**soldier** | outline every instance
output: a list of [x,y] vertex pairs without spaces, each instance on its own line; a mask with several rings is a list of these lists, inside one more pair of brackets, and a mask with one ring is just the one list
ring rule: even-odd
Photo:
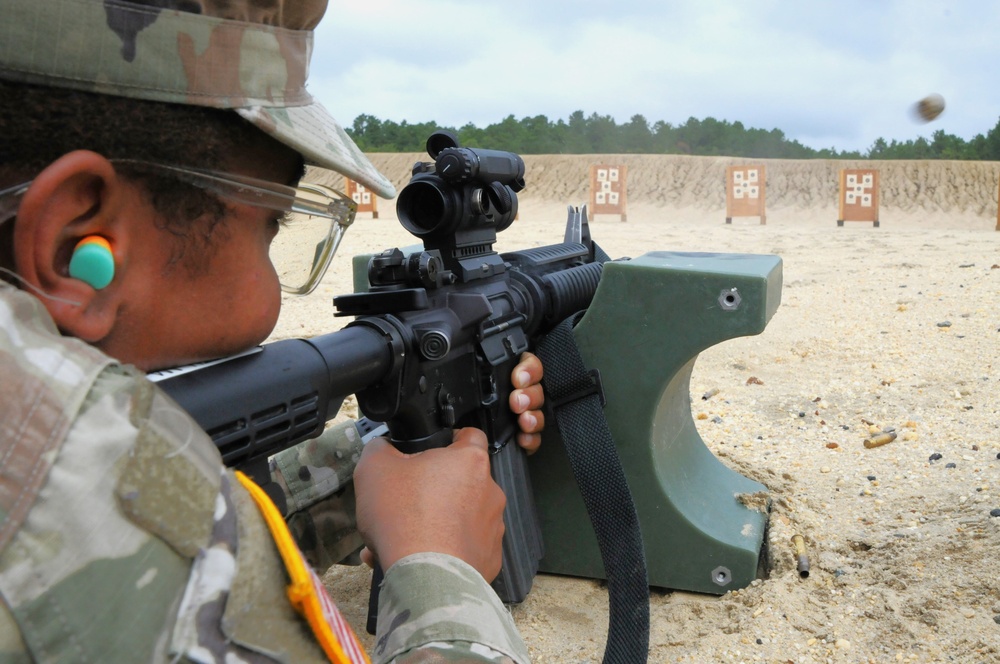
[[[0,535],[0,659],[6,661],[367,661],[273,506],[249,480],[224,468],[213,444],[191,419],[147,380],[142,372],[234,353],[264,341],[277,321],[280,283],[267,251],[307,163],[336,170],[391,198],[394,188],[365,158],[332,117],[304,91],[313,28],[325,11],[326,0],[148,0],[4,0],[0,46],[0,274]],[[362,448],[350,424],[275,459],[273,468],[318,565],[333,562],[364,544],[385,570],[374,661],[527,661],[527,653],[508,613],[487,584],[499,572],[504,496],[490,478],[484,434],[461,429],[450,447],[405,457],[382,439]],[[515,371],[511,408],[520,413],[521,445],[535,449],[542,423],[541,363],[527,354]],[[349,512],[328,517],[323,508],[340,501],[355,464],[359,538],[335,541],[351,529]],[[353,209],[330,190],[328,224],[350,225]]]

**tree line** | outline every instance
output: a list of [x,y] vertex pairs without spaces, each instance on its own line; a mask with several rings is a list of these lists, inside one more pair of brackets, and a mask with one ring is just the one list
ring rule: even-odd
[[365,152],[424,152],[427,137],[434,131],[445,128],[457,133],[462,146],[499,148],[521,154],[678,154],[788,159],[828,158],[833,159],[915,159],[1000,160],[1000,119],[994,128],[969,140],[938,130],[929,139],[922,137],[905,141],[877,139],[867,151],[839,151],[833,148],[813,149],[785,136],[780,129],[764,130],[710,117],[701,120],[692,117],[678,126],[662,121],[650,122],[641,114],[634,115],[628,122],[618,124],[612,116],[576,111],[566,120],[551,121],[544,115],[516,119],[513,114],[482,129],[469,123],[459,128],[439,126],[436,122],[413,123],[382,120],[370,115],[359,115],[347,132]]

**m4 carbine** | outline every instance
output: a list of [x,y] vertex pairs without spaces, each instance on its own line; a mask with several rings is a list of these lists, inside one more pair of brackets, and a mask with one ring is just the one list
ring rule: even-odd
[[423,251],[387,250],[369,259],[367,291],[334,298],[338,316],[357,316],[343,330],[311,338],[272,342],[241,356],[166,378],[159,383],[213,437],[227,465],[245,470],[282,506],[283,496],[271,482],[266,459],[274,453],[320,434],[348,395],[356,393],[364,427],[384,421],[392,444],[408,453],[451,444],[453,429],[470,426],[485,431],[491,447],[493,476],[507,496],[502,572],[493,585],[503,602],[522,602],[530,588],[544,550],[524,453],[516,443],[517,418],[508,408],[512,371],[522,353],[560,321],[588,306],[600,279],[602,264],[578,211],[572,210],[564,243],[501,254],[492,250],[498,233],[510,226],[517,214],[517,194],[524,186],[524,165],[518,154],[460,147],[449,132],[437,132],[427,141],[432,162],[415,164],[412,179],[399,195],[397,209],[400,223],[424,242]]

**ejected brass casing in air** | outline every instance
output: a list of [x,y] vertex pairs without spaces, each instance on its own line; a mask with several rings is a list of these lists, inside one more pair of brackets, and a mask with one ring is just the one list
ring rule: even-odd
[[866,439],[862,442],[865,448],[875,448],[889,443],[895,440],[897,436],[896,431],[890,431],[881,433]]

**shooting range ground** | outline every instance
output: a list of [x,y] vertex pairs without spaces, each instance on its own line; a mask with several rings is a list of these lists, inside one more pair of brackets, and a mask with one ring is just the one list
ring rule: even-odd
[[[1000,515],[1000,447],[1000,238],[997,207],[1000,162],[761,160],[767,174],[767,224],[726,224],[725,170],[746,160],[652,155],[525,156],[527,188],[520,195],[520,219],[499,237],[499,251],[561,242],[567,207],[589,202],[589,167],[596,163],[628,166],[628,223],[600,215],[590,224],[593,237],[612,257],[637,256],[654,250],[777,254],[783,259],[784,281],[781,305],[761,335],[728,340],[701,353],[691,376],[692,413],[702,439],[723,464],[767,487],[774,507],[770,520],[770,577],[720,597],[654,590],[651,595],[651,662],[1000,662]],[[541,574],[526,602],[512,609],[535,663],[600,661],[607,630],[607,590],[601,582]],[[328,276],[311,297],[286,297],[275,338],[321,334],[348,322],[332,316],[331,296],[351,291],[351,256],[416,243],[394,220],[394,202],[383,201],[379,220],[360,218],[348,233]],[[841,169],[878,169],[880,228],[869,223],[836,225]],[[367,569],[335,566],[324,577],[335,599],[363,638],[370,575]],[[374,162],[401,187],[417,154],[373,155]],[[795,535],[808,558],[808,574],[802,575]],[[864,441],[885,440],[886,428],[897,433],[892,441],[866,448]]]

